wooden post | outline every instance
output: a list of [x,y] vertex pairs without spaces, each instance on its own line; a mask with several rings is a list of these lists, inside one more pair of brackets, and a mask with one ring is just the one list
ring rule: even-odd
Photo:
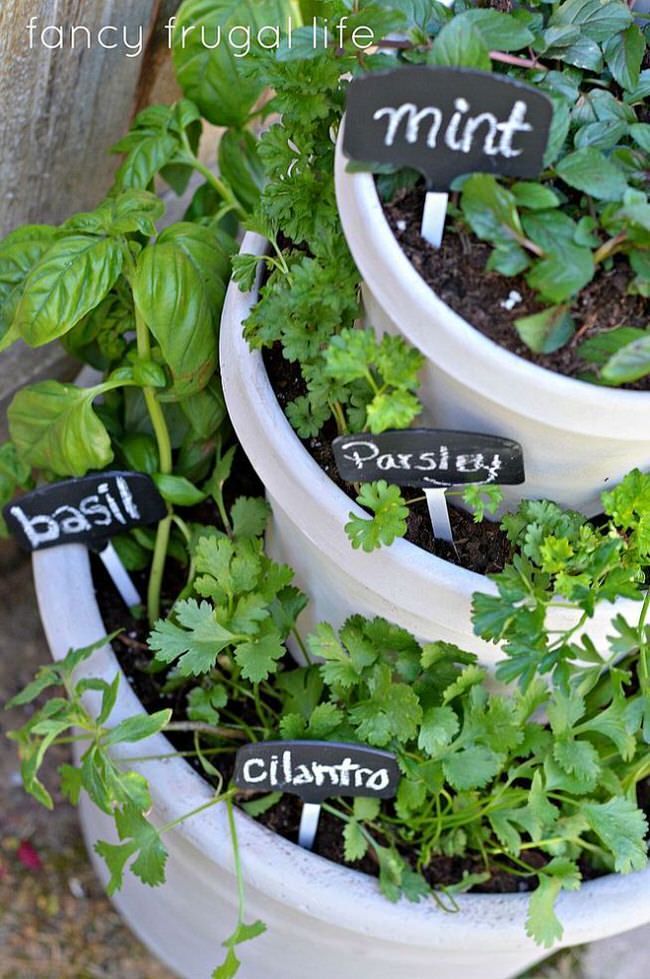
[[[163,24],[179,5],[179,0],[63,0],[0,0],[0,103],[3,112],[0,127],[0,238],[23,223],[59,223],[76,211],[93,209],[109,188],[120,159],[107,151],[127,130],[134,113],[150,101],[172,101],[179,96],[172,77]],[[18,343],[0,357],[0,441],[6,436],[5,407],[16,389],[43,377],[70,376],[75,367],[63,357],[57,345],[34,351]],[[123,43],[111,50],[96,43],[99,29],[114,24],[119,30],[103,35],[108,44],[121,40],[124,29],[130,44],[135,46],[142,30],[143,52],[131,58]],[[76,50],[70,48],[70,26],[88,27],[93,46],[87,51],[87,34],[81,29],[76,36]],[[57,43],[58,34],[50,29],[42,39],[41,31],[52,24],[63,28],[65,48],[47,47]],[[31,50],[28,27],[31,17],[35,26]]]
[[[124,133],[136,108],[141,89],[150,90],[152,59],[147,56],[152,37],[159,41],[159,31],[155,30],[161,6],[160,0],[94,0],[45,0],[35,3],[24,0],[4,0],[0,6],[0,98],[3,120],[0,130],[0,236],[25,222],[61,222],[74,210],[92,209],[110,185],[119,160],[107,151]],[[125,29],[130,44],[135,46],[141,30],[144,51],[136,57],[121,43],[112,51],[97,44],[98,31],[109,24],[119,29],[104,36],[106,43],[116,43]],[[86,51],[86,35],[81,31],[76,35],[76,50],[70,48],[70,26],[87,26],[94,45]],[[50,49],[46,46],[57,43],[57,33],[49,31],[42,40],[41,31],[49,25],[60,25],[64,32],[64,49]],[[28,24],[33,16],[35,26],[31,51]]]

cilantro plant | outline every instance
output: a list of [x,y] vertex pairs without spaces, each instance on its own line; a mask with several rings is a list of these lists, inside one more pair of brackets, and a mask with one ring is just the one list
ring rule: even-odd
[[[518,623],[519,642],[527,629],[532,648],[544,634],[547,659],[525,674],[508,634],[504,677],[521,676],[520,687],[496,694],[475,656],[445,642],[424,643],[384,620],[353,616],[338,630],[323,622],[306,641],[303,667],[283,653],[305,599],[291,584],[291,572],[264,557],[261,541],[267,510],[261,501],[238,499],[222,529],[193,527],[193,579],[168,620],[157,622],[149,641],[161,689],[184,694],[187,719],[162,711],[109,724],[119,681],[74,680],[71,672],[92,654],[94,647],[69,654],[64,662],[45,668],[11,704],[29,704],[53,687],[63,686],[12,735],[19,745],[25,787],[47,806],[52,803],[37,774],[48,747],[69,740],[71,726],[85,745],[79,767],[64,765],[60,773],[65,794],[76,802],[82,789],[116,820],[120,843],[96,845],[111,870],[111,889],[119,887],[127,864],[145,882],[154,886],[164,879],[164,832],[148,822],[149,792],[145,781],[110,752],[113,745],[141,740],[158,731],[191,733],[196,760],[216,788],[207,806],[226,803],[236,852],[235,801],[257,819],[282,801],[278,792],[253,798],[224,785],[219,765],[243,743],[284,738],[361,742],[396,753],[402,776],[395,802],[331,799],[322,806],[341,831],[345,860],[354,865],[370,852],[386,899],[434,900],[445,910],[457,910],[455,895],[486,884],[495,874],[508,873],[531,890],[527,931],[539,944],[550,947],[562,938],[562,926],[553,907],[561,891],[578,889],[585,873],[628,872],[646,867],[648,822],[636,801],[638,788],[650,778],[650,603],[642,588],[649,549],[646,525],[650,477],[634,473],[605,499],[611,523],[597,530],[575,514],[536,503],[536,520],[522,511],[507,522],[522,552],[498,579],[499,599],[476,598],[476,630],[487,639],[497,624]],[[556,637],[543,624],[552,595],[571,598],[588,617],[593,589],[597,598],[638,597],[638,616],[616,617],[609,649],[596,650],[588,641],[563,637],[561,653],[553,658]],[[246,925],[242,906],[217,979],[237,973],[236,945],[264,931],[261,922]],[[461,868],[455,881],[439,881],[438,858],[455,858]],[[91,690],[98,706],[90,715],[80,698]],[[552,685],[537,675],[553,668]]]
[[[170,709],[135,715],[110,724],[119,691],[120,673],[111,682],[98,678],[78,678],[77,672],[97,650],[118,633],[85,648],[71,651],[62,661],[40,668],[34,680],[8,703],[5,708],[32,706],[32,714],[23,726],[9,735],[18,745],[24,788],[41,804],[52,809],[54,801],[38,776],[47,752],[55,744],[77,743],[81,756],[78,765],[63,764],[59,769],[62,794],[76,805],[82,791],[114,821],[120,843],[96,842],[95,849],[110,871],[108,894],[121,888],[126,867],[149,887],[164,883],[167,857],[165,834],[180,823],[221,802],[227,806],[239,895],[238,919],[232,935],[226,940],[226,959],[214,972],[214,979],[229,979],[240,967],[235,948],[266,930],[262,922],[246,923],[241,866],[232,806],[236,793],[211,762],[211,737],[225,737],[230,745],[268,737],[274,723],[272,711],[263,701],[275,698],[267,679],[278,671],[289,633],[301,644],[294,621],[307,602],[303,594],[291,584],[293,571],[270,560],[264,554],[262,537],[268,517],[268,506],[263,500],[239,496],[228,513],[224,507],[222,491],[232,463],[232,451],[220,460],[210,482],[215,501],[223,514],[223,528],[184,525],[191,557],[192,596],[176,602],[172,618],[157,621],[150,638],[155,672],[165,671],[165,689],[185,688],[186,716],[175,720]],[[147,779],[130,765],[148,758],[145,750],[138,758],[113,755],[114,746],[141,742],[159,732],[194,736],[194,757],[215,784],[215,792],[208,802],[161,827],[149,820],[152,801]],[[257,723],[243,721],[249,701]]]

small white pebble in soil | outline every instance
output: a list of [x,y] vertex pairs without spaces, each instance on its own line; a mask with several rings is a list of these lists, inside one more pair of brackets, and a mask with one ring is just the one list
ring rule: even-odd
[[523,297],[521,295],[518,291],[512,289],[506,299],[500,302],[500,306],[506,310],[511,311],[517,305],[521,302]]
[[399,220],[395,223],[399,231],[405,231],[407,227],[407,222],[404,220]]
[[86,897],[86,893],[80,880],[75,877],[71,877],[68,881],[69,889],[73,897],[80,900]]
[[10,772],[9,779],[9,783],[11,788],[22,786],[23,782],[21,773],[17,770]]

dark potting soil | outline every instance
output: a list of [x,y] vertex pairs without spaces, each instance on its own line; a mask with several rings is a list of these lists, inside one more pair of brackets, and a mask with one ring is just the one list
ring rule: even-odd
[[[112,641],[112,647],[130,685],[147,711],[151,713],[166,708],[173,710],[173,721],[186,721],[186,687],[164,691],[167,672],[151,672],[152,655],[147,646],[148,626],[145,620],[136,618],[127,610],[99,559],[93,555],[91,561],[97,599],[107,633],[123,630]],[[484,873],[486,868],[478,854],[463,857],[434,856],[422,873],[434,888],[443,888],[459,883],[466,874]],[[287,794],[256,820],[271,830],[297,845],[301,806],[299,799]],[[521,864],[512,872],[506,858],[490,866],[490,879],[473,886],[472,891],[483,893],[510,893],[531,891],[536,885],[536,878],[520,877]],[[341,821],[326,811],[322,811],[314,849],[315,853],[338,864],[348,866],[345,860]],[[175,561],[168,559],[163,590],[163,615],[170,608],[185,580],[185,569]],[[192,733],[170,732],[167,737],[178,752],[187,752],[187,761],[204,778],[216,787],[217,779],[205,772],[195,754]],[[241,742],[233,740],[232,751],[210,755],[210,760],[220,773],[224,784],[228,784],[234,769],[234,753]],[[376,855],[370,851],[363,859],[354,863],[352,867],[377,878],[379,871]],[[549,858],[541,852],[530,850],[524,856],[532,872],[544,865]],[[650,778],[639,787],[639,804],[650,816]],[[579,865],[584,880],[592,879],[604,874],[584,861]],[[142,594],[146,589],[146,572],[135,572],[131,576]],[[403,857],[415,868],[418,855],[417,847],[402,850]],[[253,722],[253,716],[247,717],[248,705],[243,703],[241,718]],[[250,793],[241,793],[237,801],[243,802],[255,796]],[[288,652],[284,663],[290,669],[294,664]]]
[[[403,489],[405,500],[419,500],[409,507],[406,540],[450,562],[481,574],[497,573],[503,569],[511,557],[511,545],[498,523],[486,519],[477,525],[470,514],[451,505],[449,511],[456,548],[444,541],[434,538],[426,502],[419,490]],[[306,392],[299,365],[285,360],[279,343],[264,351],[264,360],[272,386],[282,408]],[[330,420],[317,436],[301,440],[303,445],[329,478],[353,500],[358,496],[355,487],[341,479],[336,468],[331,443],[339,435],[334,422]],[[452,500],[454,495],[450,492],[447,499]]]
[[[648,323],[648,301],[644,297],[626,294],[632,275],[624,262],[616,257],[611,271],[601,270],[590,284],[584,288],[572,308],[577,327],[575,335],[564,347],[551,354],[535,354],[521,341],[514,325],[516,319],[539,312],[545,305],[527,284],[524,276],[505,277],[485,270],[492,248],[469,233],[458,232],[448,226],[440,249],[435,249],[420,236],[420,229],[426,188],[419,186],[411,190],[400,192],[392,202],[384,205],[385,214],[396,239],[419,274],[444,302],[492,341],[529,362],[567,376],[582,379],[593,371],[593,367],[580,358],[578,348],[585,339],[621,326],[646,328]],[[630,390],[650,391],[650,377],[624,387]],[[513,292],[521,297],[510,310]]]

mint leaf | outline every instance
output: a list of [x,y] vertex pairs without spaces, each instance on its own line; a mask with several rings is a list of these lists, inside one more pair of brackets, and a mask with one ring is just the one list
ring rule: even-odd
[[601,374],[602,378],[609,383],[616,384],[631,383],[644,377],[650,373],[650,335],[646,335],[624,346],[612,355],[602,369]]
[[[540,354],[550,354],[566,344],[575,332],[575,323],[567,305],[555,305],[547,308],[538,313],[516,319],[514,325],[520,337],[533,352]],[[545,277],[553,271],[548,263],[540,276],[539,271],[540,265],[535,266],[537,273],[535,277],[536,286],[547,285]],[[558,267],[554,261],[553,268]]]
[[557,173],[568,185],[599,200],[608,201],[617,201],[621,200],[627,188],[627,182],[623,173],[611,160],[598,150],[592,147],[585,147],[566,156],[556,164]]

